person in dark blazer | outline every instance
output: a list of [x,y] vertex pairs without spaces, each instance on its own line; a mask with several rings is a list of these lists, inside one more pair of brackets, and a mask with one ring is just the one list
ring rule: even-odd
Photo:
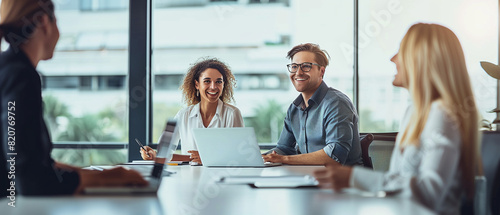
[[26,195],[60,195],[77,193],[87,186],[100,186],[129,184],[146,185],[147,183],[138,172],[119,168],[102,171],[85,170],[55,161],[51,158],[52,144],[43,116],[41,89],[41,80],[36,68],[40,61],[52,58],[59,34],[52,0],[2,0],[0,7],[0,39],[4,39],[10,44],[8,50],[0,54],[0,159],[0,194],[10,196],[19,194]]

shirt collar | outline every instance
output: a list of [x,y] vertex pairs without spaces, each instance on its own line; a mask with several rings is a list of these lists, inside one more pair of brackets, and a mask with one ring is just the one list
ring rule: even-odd
[[[189,117],[197,117],[199,115],[200,111],[200,102],[193,106],[192,112],[191,110]],[[222,111],[223,105],[224,104],[219,98],[216,110],[215,116],[219,116]]]
[[189,118],[196,117],[197,117],[200,112],[200,101],[199,103],[195,104],[192,109],[189,115]]
[[[315,92],[309,100],[309,105],[314,104],[312,103],[320,104],[323,99],[328,91],[328,87],[324,81],[322,81],[322,82]],[[299,108],[304,107],[305,107],[304,102],[302,95],[301,93],[293,102],[294,105]]]

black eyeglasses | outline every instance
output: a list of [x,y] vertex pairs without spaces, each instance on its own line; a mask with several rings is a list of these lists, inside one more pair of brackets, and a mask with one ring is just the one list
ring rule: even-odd
[[291,73],[296,73],[300,67],[303,72],[309,72],[312,68],[313,65],[315,65],[319,67],[321,67],[321,65],[315,63],[305,62],[301,64],[292,63],[287,65],[288,71]]

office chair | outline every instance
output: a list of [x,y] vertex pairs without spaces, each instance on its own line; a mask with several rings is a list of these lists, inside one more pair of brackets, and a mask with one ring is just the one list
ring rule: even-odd
[[481,153],[483,165],[484,175],[487,181],[487,205],[488,205],[492,215],[500,215],[500,205],[498,204],[500,201],[500,131],[484,131],[482,135],[482,140]]
[[481,160],[482,158],[484,176],[476,176],[475,185],[476,191],[474,202],[467,201],[466,197],[462,197],[462,203],[461,214],[490,215],[500,215],[500,205],[497,204],[500,202],[500,131],[483,131],[481,145]]
[[368,152],[369,147],[372,142],[374,138],[373,134],[369,133],[360,138],[361,152],[362,152],[363,166],[367,168],[373,169],[373,166],[371,158],[369,155],[369,150]]

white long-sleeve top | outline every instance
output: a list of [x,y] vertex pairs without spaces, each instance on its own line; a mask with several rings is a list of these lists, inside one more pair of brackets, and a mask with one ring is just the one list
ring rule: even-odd
[[[461,172],[459,168],[460,148],[462,143],[460,133],[457,122],[451,118],[449,113],[445,109],[439,102],[433,102],[425,127],[420,137],[420,146],[409,145],[402,150],[400,141],[401,135],[398,135],[391,158],[390,167],[388,172],[378,172],[360,167],[354,167],[350,181],[350,186],[363,190],[372,192],[401,190],[402,192],[398,196],[415,200],[439,214],[459,214],[460,203],[462,194],[461,181]],[[409,122],[411,111],[411,106],[407,110],[400,127],[401,132]]]
[[[200,104],[198,104],[189,106],[180,110],[176,115],[175,118],[177,121],[178,130],[178,134],[173,134],[173,143],[177,145],[173,148],[177,148],[180,139],[181,140],[182,148],[181,147],[182,154],[188,154],[188,150],[197,150],[197,148],[193,133],[193,128],[205,128],[200,112]],[[244,122],[239,109],[218,99],[218,103],[215,115],[213,117],[207,128],[239,127],[244,127]]]

